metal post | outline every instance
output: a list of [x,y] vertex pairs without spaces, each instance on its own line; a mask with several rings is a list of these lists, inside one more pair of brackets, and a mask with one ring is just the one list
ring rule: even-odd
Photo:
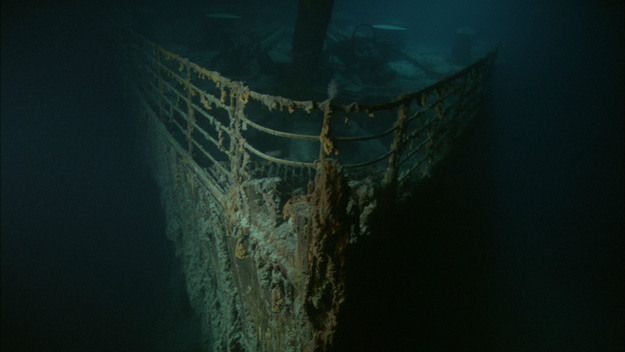
[[187,69],[186,85],[187,93],[187,113],[188,117],[187,124],[187,140],[188,144],[187,157],[192,158],[193,145],[192,134],[194,130],[195,122],[194,113],[194,109],[192,105],[192,98],[193,94],[191,84],[191,69],[187,58],[184,62]]
[[391,148],[391,153],[389,159],[389,163],[384,181],[384,186],[394,191],[397,186],[398,171],[400,158],[402,153],[405,135],[406,124],[410,106],[410,100],[405,100],[400,106],[398,112],[398,117],[395,125],[396,129],[393,142]]

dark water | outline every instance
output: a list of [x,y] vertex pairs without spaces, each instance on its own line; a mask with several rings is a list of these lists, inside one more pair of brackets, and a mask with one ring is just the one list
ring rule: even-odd
[[138,156],[136,133],[129,104],[124,100],[114,68],[112,36],[102,19],[80,7],[40,5],[2,13],[2,351],[116,351],[147,350],[173,305],[169,289],[173,259],[172,248],[164,233],[164,221],[157,188]]
[[[406,243],[403,251],[391,244],[384,245],[392,259],[378,258],[362,270],[358,283],[366,293],[346,309],[356,317],[340,342],[344,350],[373,350],[377,346],[395,349],[526,351],[622,350],[625,345],[625,245],[624,40],[623,3],[615,1],[560,2],[462,1],[398,4],[400,11],[376,1],[336,1],[336,9],[349,9],[367,21],[399,19],[418,25],[421,42],[449,41],[456,27],[471,26],[489,43],[502,42],[490,115],[478,123],[436,175],[420,190],[411,206],[399,212],[401,220],[385,226],[393,243]],[[164,233],[164,221],[157,190],[139,156],[130,103],[124,99],[114,67],[112,36],[100,8],[54,3],[13,4],[2,1],[2,111],[2,349],[8,351],[152,351],[155,337],[186,317],[172,292],[173,250]],[[246,6],[242,2],[229,4],[229,12]],[[376,256],[377,250],[362,248],[365,255]]]

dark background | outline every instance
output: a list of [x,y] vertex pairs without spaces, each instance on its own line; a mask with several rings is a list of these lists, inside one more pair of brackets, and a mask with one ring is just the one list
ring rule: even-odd
[[2,351],[132,351],[149,350],[148,344],[171,303],[168,293],[173,250],[163,231],[165,227],[158,191],[138,155],[135,125],[132,119],[130,106],[124,98],[114,64],[113,35],[103,17],[94,9],[76,5],[43,3],[38,6],[2,9],[2,335]]
[[[625,344],[625,245],[624,42],[623,2],[615,1],[558,2],[554,1],[501,1],[397,2],[397,8],[378,1],[336,1],[335,7],[352,9],[363,17],[399,18],[419,26],[422,42],[449,41],[455,27],[470,26],[491,36],[489,42],[502,41],[490,112],[461,143],[458,150],[423,187],[410,209],[403,209],[403,224],[388,224],[388,233],[414,225],[411,251],[395,253],[405,261],[377,258],[362,279],[376,279],[378,284],[360,300],[370,306],[346,307],[367,318],[344,336],[358,337],[408,351],[420,345],[429,349],[452,350],[464,345],[468,350],[622,350]],[[105,17],[108,7],[85,6],[66,2],[3,2],[1,43],[2,261],[2,349],[8,351],[150,351],[150,345],[173,319],[175,306],[170,293],[173,251],[164,233],[164,221],[157,189],[141,160],[130,102],[125,100],[114,65],[114,39]],[[246,7],[243,1],[229,5],[229,10]],[[404,281],[405,289],[384,290]],[[279,6],[279,1],[269,1],[267,6]],[[399,244],[405,237],[390,237]],[[193,6],[190,1],[175,6]]]

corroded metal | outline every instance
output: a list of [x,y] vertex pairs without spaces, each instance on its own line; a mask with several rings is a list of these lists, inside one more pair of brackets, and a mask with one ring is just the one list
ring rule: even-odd
[[[350,244],[369,232],[371,221],[379,204],[378,194],[398,194],[428,175],[430,169],[444,154],[448,146],[469,120],[481,113],[484,91],[494,63],[496,51],[451,76],[418,91],[405,93],[396,100],[383,104],[301,101],[254,92],[244,82],[234,81],[190,61],[128,31],[119,30],[126,67],[124,73],[141,109],[154,175],[160,186],[167,219],[167,235],[176,245],[176,253],[184,267],[191,305],[202,318],[203,344],[208,351],[324,351],[330,349],[340,320],[341,305],[347,297],[344,284],[346,251]],[[292,139],[316,143],[319,159],[308,161],[296,160],[288,154]],[[262,124],[273,119],[297,118],[317,125],[316,132],[277,129]],[[351,161],[348,143],[376,143],[376,152],[359,161]],[[337,121],[365,132],[357,135],[341,135]],[[268,137],[278,138],[281,151],[268,150],[263,142]],[[380,116],[395,116],[394,120],[386,121]]]

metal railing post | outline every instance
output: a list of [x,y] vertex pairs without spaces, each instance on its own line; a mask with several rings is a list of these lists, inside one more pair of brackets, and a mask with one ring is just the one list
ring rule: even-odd
[[408,116],[411,99],[405,99],[400,106],[398,110],[398,115],[396,123],[395,122],[396,129],[393,142],[391,146],[391,153],[389,157],[389,163],[384,180],[384,187],[394,191],[397,186],[398,172],[401,154],[402,153]]
[[185,63],[187,74],[186,80],[187,98],[187,114],[188,118],[187,123],[187,140],[188,144],[187,157],[192,158],[193,145],[192,132],[193,134],[195,124],[194,109],[192,105],[192,101],[193,93],[191,83],[191,69],[187,58],[184,62]]

